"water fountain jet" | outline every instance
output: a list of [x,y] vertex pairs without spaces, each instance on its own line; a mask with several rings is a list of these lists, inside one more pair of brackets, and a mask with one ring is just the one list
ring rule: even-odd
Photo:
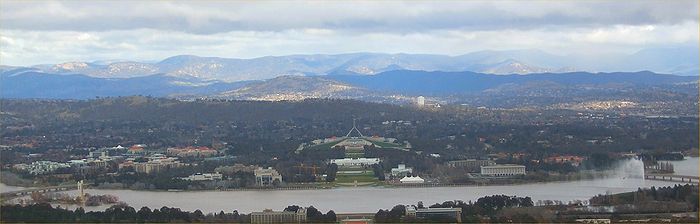
[[615,171],[617,175],[618,176],[624,178],[644,179],[645,170],[644,168],[644,164],[642,160],[638,158],[631,158],[633,159],[629,159],[621,161],[618,167]]

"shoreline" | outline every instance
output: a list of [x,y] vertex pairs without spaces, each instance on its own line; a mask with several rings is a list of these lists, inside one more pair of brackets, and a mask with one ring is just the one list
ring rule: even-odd
[[124,190],[144,192],[213,192],[236,191],[277,191],[300,190],[324,190],[341,189],[364,188],[384,188],[388,189],[397,188],[428,188],[451,187],[469,187],[492,186],[512,186],[532,184],[568,182],[582,180],[591,180],[599,178],[607,178],[612,176],[603,174],[607,172],[595,172],[598,174],[580,178],[565,178],[541,181],[520,181],[512,183],[505,183],[501,182],[493,183],[435,183],[413,184],[404,184],[382,183],[378,185],[348,186],[332,185],[334,186],[291,186],[272,188],[259,188],[255,187],[251,188],[210,189],[194,190],[189,190],[169,189],[165,190],[161,189],[140,189],[118,188],[96,188],[92,187],[87,189],[106,190]]
[[[531,180],[515,179],[510,182],[505,179],[491,179],[484,182],[454,183],[433,183],[411,184],[390,183],[386,182],[379,182],[367,185],[357,186],[348,186],[326,183],[294,185],[281,187],[271,188],[250,187],[242,188],[214,189],[190,189],[186,190],[174,189],[133,189],[125,187],[90,187],[87,189],[106,190],[123,190],[147,192],[206,192],[229,191],[274,191],[297,190],[323,190],[347,188],[423,188],[446,187],[468,187],[491,186],[509,186],[550,183],[567,182],[581,180],[589,180],[601,178],[607,178],[615,176],[609,171],[586,171],[573,174],[552,177],[548,180]],[[43,185],[31,186],[16,186],[1,182],[0,184],[10,187],[26,189],[48,187]],[[3,170],[2,174],[8,173]]]
[[[392,188],[391,186],[384,186],[349,188],[330,188],[326,191],[319,190],[298,191],[279,189],[239,189],[229,192],[221,192],[217,190],[195,191],[184,191],[180,195],[176,192],[158,191],[110,190],[88,189],[87,193],[99,195],[111,195],[118,196],[119,200],[133,207],[159,207],[163,206],[196,209],[204,211],[217,212],[231,203],[237,203],[241,206],[239,211],[258,211],[268,208],[283,208],[291,204],[272,200],[281,195],[285,195],[286,199],[298,204],[321,206],[325,208],[340,208],[336,211],[352,212],[368,205],[361,202],[355,202],[347,204],[330,200],[323,200],[319,201],[312,198],[334,198],[338,197],[342,200],[352,200],[356,197],[376,198],[378,203],[389,207],[403,201],[408,193],[412,201],[433,201],[437,202],[454,199],[465,200],[473,200],[484,195],[506,195],[529,196],[535,201],[540,200],[559,200],[565,202],[574,200],[586,200],[593,196],[603,194],[607,192],[624,192],[620,189],[634,191],[640,187],[644,188],[670,186],[674,183],[663,182],[634,180],[619,180],[621,185],[617,185],[619,177],[600,177],[593,180],[553,181],[543,184],[534,183],[505,185],[490,187],[461,185],[457,186],[441,186],[423,187],[417,186]],[[103,210],[111,205],[93,206],[85,210]],[[245,200],[262,200],[257,204],[246,203]],[[603,186],[599,189],[593,189],[589,186]],[[64,192],[74,196],[76,191]],[[179,198],[169,202],[169,197]],[[213,206],[209,201],[218,203]]]
[[[105,190],[123,190],[145,192],[209,192],[232,191],[274,191],[297,190],[325,190],[345,188],[427,188],[450,187],[467,187],[472,186],[476,187],[483,186],[511,186],[532,184],[566,182],[581,180],[592,180],[592,179],[609,177],[609,175],[601,175],[606,172],[602,172],[597,176],[591,176],[580,178],[565,178],[541,181],[518,181],[511,183],[505,183],[501,182],[493,183],[433,183],[411,184],[383,183],[376,185],[350,186],[335,185],[331,186],[291,186],[271,188],[264,188],[254,187],[240,188],[218,189],[187,190],[173,189],[141,189],[119,188],[108,188],[90,187],[86,189]],[[35,186],[31,187],[22,187],[26,189],[45,187],[43,186]],[[14,187],[20,187],[18,186],[14,186],[3,183],[1,184]]]

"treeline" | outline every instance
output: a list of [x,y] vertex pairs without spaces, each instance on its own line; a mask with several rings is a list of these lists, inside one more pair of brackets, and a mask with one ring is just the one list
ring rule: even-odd
[[218,222],[241,223],[250,222],[249,216],[244,214],[240,214],[236,211],[229,213],[222,212],[217,213],[203,214],[199,209],[193,212],[183,211],[178,208],[163,207],[159,209],[151,209],[147,207],[143,207],[137,211],[132,207],[124,205],[116,205],[109,208],[104,211],[97,211],[85,212],[83,208],[78,208],[73,211],[61,208],[54,208],[49,204],[33,204],[28,206],[16,205],[3,205],[0,210],[0,217],[3,222],[15,223],[20,222],[30,223],[39,222],[66,223],[166,223],[189,222]]
[[634,204],[642,204],[650,202],[680,202],[690,204],[695,211],[698,211],[699,201],[699,189],[697,185],[686,184],[682,185],[678,184],[673,186],[644,188],[645,189],[640,188],[636,191],[617,194],[605,195],[598,195],[590,199],[591,205],[611,205]]
[[[183,211],[178,208],[163,207],[159,209],[151,209],[145,206],[138,210],[127,205],[121,204],[112,206],[104,211],[93,211],[87,212],[82,208],[71,210],[58,207],[54,208],[49,204],[42,203],[29,205],[4,205],[0,207],[0,219],[4,222],[49,222],[72,223],[170,223],[184,222],[250,223],[250,216],[246,214],[241,214],[235,210],[229,213],[223,212],[205,214],[198,209],[192,212]],[[497,212],[505,208],[532,207],[534,202],[528,197],[521,197],[501,195],[494,195],[480,198],[475,202],[449,201],[433,204],[429,208],[458,208],[462,209],[461,220],[468,222],[477,222],[485,218],[496,218]],[[389,210],[379,210],[375,215],[375,221],[379,223],[418,222],[453,222],[457,221],[447,217],[439,216],[426,219],[418,219],[406,216],[406,206],[398,205]],[[324,214],[312,206],[306,209],[307,221],[313,223],[332,223],[338,221],[335,212],[331,210]],[[295,205],[286,207],[284,211],[295,212],[303,207]],[[419,209],[425,208],[421,201],[415,207]]]
[[[63,223],[188,223],[197,222],[220,223],[250,223],[250,214],[241,214],[235,210],[229,213],[223,212],[204,214],[201,210],[196,210],[192,212],[187,211],[183,211],[178,208],[163,207],[159,209],[151,209],[147,207],[143,207],[137,211],[134,208],[127,205],[114,205],[104,211],[93,211],[87,212],[82,208],[78,208],[74,210],[70,210],[58,207],[54,208],[50,204],[43,203],[24,206],[20,205],[2,205],[0,208],[0,219],[4,223],[35,223],[40,222]],[[311,223],[334,223],[337,219],[335,212],[331,210],[324,214],[312,206],[306,208],[307,221]],[[287,211],[295,212],[302,207],[293,205],[283,209]]]
[[[497,212],[505,208],[524,207],[531,207],[534,205],[531,197],[523,197],[500,195],[493,195],[480,198],[475,202],[470,201],[466,202],[460,200],[450,201],[446,201],[442,203],[437,203],[429,206],[429,208],[458,208],[462,209],[461,218],[462,222],[480,222],[483,218],[496,219]],[[402,205],[398,205],[389,210],[379,210],[375,215],[375,221],[378,223],[395,223],[434,222],[458,222],[454,218],[446,216],[436,216],[421,220],[414,217],[410,217],[406,216],[406,206]],[[531,217],[522,217],[511,221],[516,222],[535,220]],[[416,205],[411,205],[418,209],[426,208],[421,201]]]
[[320,99],[309,99],[301,101],[284,101],[280,102],[254,101],[210,100],[182,101],[172,99],[134,96],[132,97],[118,97],[89,100],[16,100],[0,99],[3,110],[15,112],[14,116],[49,123],[59,121],[91,121],[114,120],[149,121],[164,123],[176,121],[185,121],[190,124],[205,123],[224,121],[228,122],[243,121],[255,122],[260,121],[280,121],[292,119],[300,120],[345,118],[350,120],[354,115],[367,119],[384,112],[384,116],[389,116],[404,120],[414,120],[431,114],[427,112],[423,112],[395,105],[372,103],[354,100]]
[[383,164],[381,163],[377,164],[372,165],[373,173],[376,178],[381,181],[387,180],[386,179],[384,171]]
[[640,155],[641,158],[646,161],[656,162],[659,160],[670,160],[677,161],[682,160],[684,159],[684,155],[680,153],[674,152],[652,152],[648,153],[644,153]]
[[[74,197],[70,195],[65,193],[55,192],[32,192],[30,196],[32,203],[42,204],[47,203],[58,202],[62,204],[70,204],[77,205],[81,204],[81,200],[78,195]],[[105,204],[115,204],[119,202],[118,197],[113,195],[92,195],[86,193],[85,196],[84,206],[99,206]]]
[[170,189],[193,190],[224,188],[241,188],[254,186],[255,183],[254,174],[250,172],[223,173],[224,179],[219,181],[193,181],[181,179],[195,173],[207,173],[214,172],[214,169],[220,166],[227,165],[227,161],[201,161],[192,165],[170,169],[166,171],[153,174],[137,173],[132,169],[127,168],[119,171],[119,175],[97,175],[80,177],[91,181],[96,185],[101,185],[105,187],[127,188],[139,190],[148,189],[158,189],[165,190]]
[[[307,222],[314,223],[334,223],[337,221],[337,217],[334,211],[333,210],[329,210],[326,214],[324,214],[314,207],[310,206],[310,207],[306,208]],[[302,207],[295,205],[291,205],[284,209],[284,211],[295,212],[296,212]]]

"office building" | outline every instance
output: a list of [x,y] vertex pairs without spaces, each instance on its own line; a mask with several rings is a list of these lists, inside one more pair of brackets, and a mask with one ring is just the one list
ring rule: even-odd
[[496,176],[506,176],[521,175],[525,175],[526,173],[525,166],[521,165],[495,165],[491,166],[482,166],[481,169],[481,175]]
[[490,160],[486,160],[466,159],[468,160],[464,160],[450,161],[448,162],[448,166],[453,167],[457,167],[464,168],[469,172],[480,172],[481,165],[482,166],[489,166],[496,165],[495,161]]
[[278,223],[302,223],[306,222],[307,215],[305,208],[300,208],[296,212],[288,211],[274,211],[270,209],[266,209],[261,212],[252,212],[250,215],[251,223],[255,224]]
[[406,206],[406,216],[413,217],[417,219],[428,220],[440,220],[438,221],[454,220],[459,223],[462,222],[461,218],[462,208],[416,208],[413,206]]
[[147,162],[135,162],[132,160],[127,161],[123,163],[119,164],[119,170],[123,169],[130,168],[137,173],[141,173],[152,174],[159,173],[171,169],[183,167],[187,165],[178,161],[177,162],[177,158],[171,157],[167,157],[157,154],[152,155],[154,156],[148,157],[149,161]]

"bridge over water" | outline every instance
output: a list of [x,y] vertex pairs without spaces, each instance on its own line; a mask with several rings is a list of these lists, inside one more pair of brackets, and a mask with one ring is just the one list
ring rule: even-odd
[[69,185],[66,185],[56,186],[37,188],[33,188],[16,191],[6,192],[0,193],[0,199],[1,201],[5,201],[24,196],[29,195],[36,192],[40,193],[51,192],[66,191],[71,190],[78,189],[79,184],[73,184]]
[[649,180],[671,181],[674,182],[695,183],[699,183],[700,181],[700,177],[696,176],[681,175],[667,174],[645,174],[644,177]]

